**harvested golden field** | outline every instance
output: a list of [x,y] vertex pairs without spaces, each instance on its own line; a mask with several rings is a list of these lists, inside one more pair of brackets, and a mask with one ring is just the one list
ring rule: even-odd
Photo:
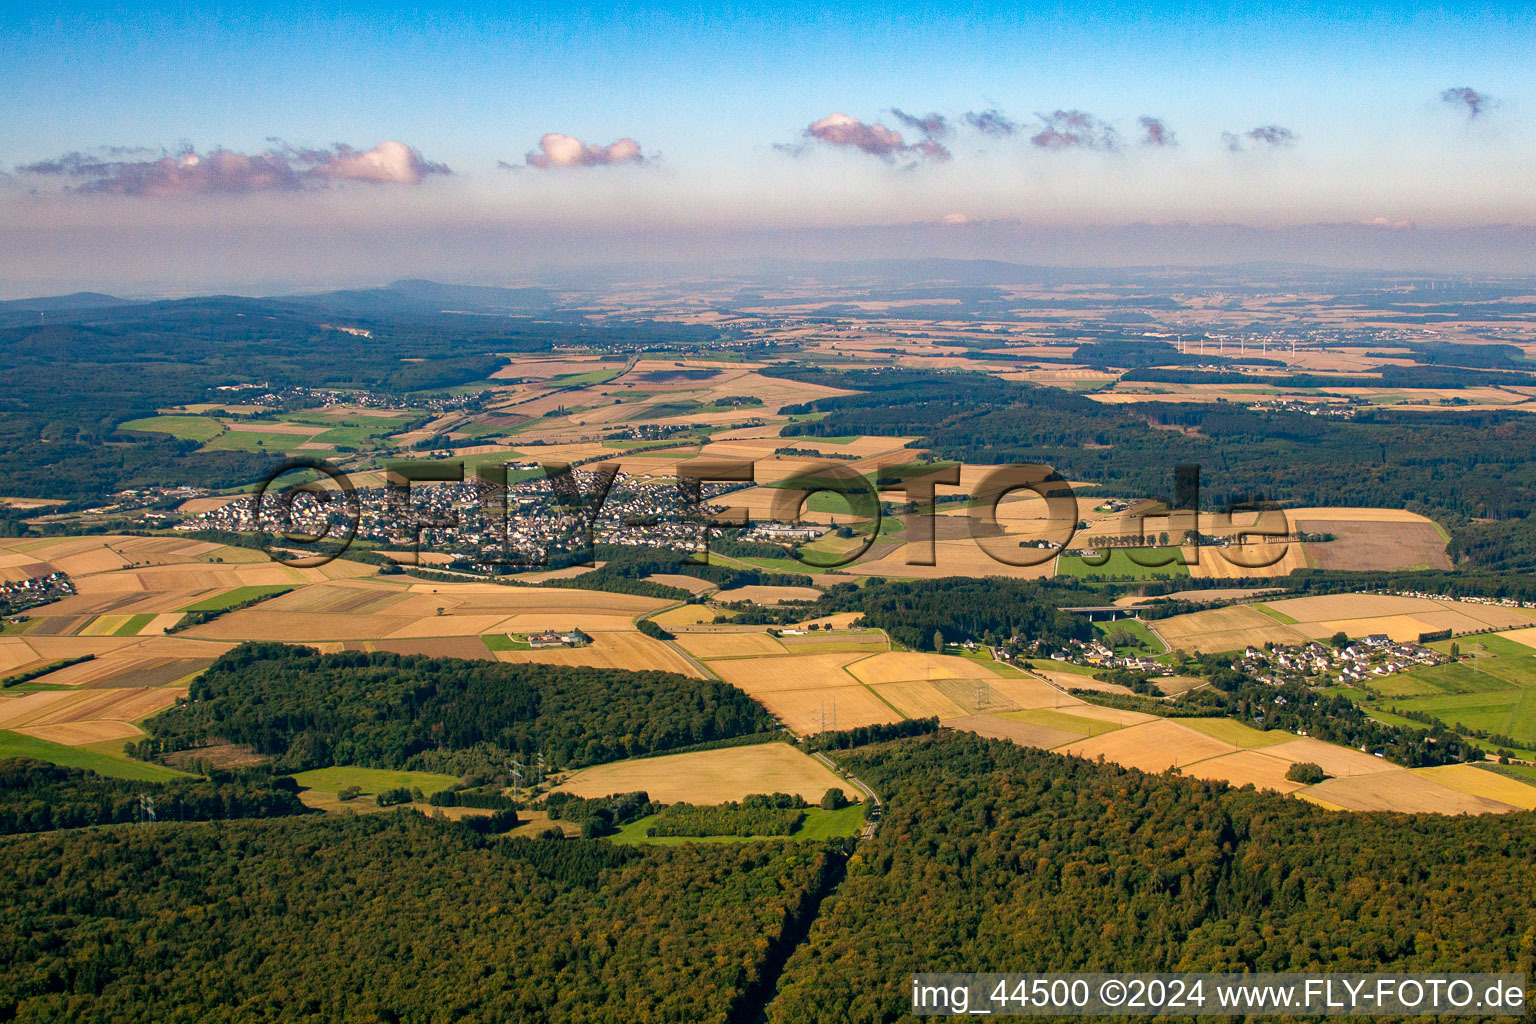
[[[1038,565],[1024,566],[1009,565],[994,558],[968,537],[960,539],[938,539],[934,543],[933,565],[909,565],[910,558],[926,557],[926,547],[901,542],[892,552],[877,559],[857,562],[843,567],[841,571],[858,575],[918,579],[928,579],[955,576],[985,577],[994,576],[1021,579],[1047,578],[1055,574],[1055,556],[1048,557]],[[1047,554],[1043,549],[1025,553],[1013,543],[1008,557],[1021,557],[1021,553]],[[992,541],[1001,548],[1010,544],[1005,537]]]
[[202,625],[191,628],[182,634],[190,637],[236,641],[270,641],[300,643],[321,641],[381,638],[410,625],[414,619],[395,616],[327,614],[273,611],[260,606],[235,611]]
[[591,798],[626,792],[645,791],[654,802],[710,804],[743,800],[748,795],[780,792],[799,795],[814,805],[829,788],[842,788],[851,800],[861,796],[858,790],[813,758],[785,742],[763,744],[620,761],[586,768],[566,780],[557,790]]
[[1324,520],[1293,520],[1299,531],[1315,534],[1330,534],[1337,538],[1331,542],[1305,544],[1308,563],[1313,568],[1340,570],[1448,569],[1452,567],[1446,552],[1446,539],[1438,526],[1431,522],[1379,522]]
[[12,731],[67,746],[80,746],[108,741],[134,739],[144,735],[141,729],[131,723],[116,721],[90,721],[21,727]]
[[1265,754],[1293,763],[1308,762],[1317,764],[1330,776],[1349,777],[1395,770],[1401,770],[1390,762],[1366,753],[1308,737],[1299,737],[1265,748]]
[[1052,749],[1085,738],[1086,734],[986,714],[954,719],[944,723],[947,727],[975,733],[984,737],[1009,741],[1019,745]]
[[1285,510],[1287,517],[1293,522],[1314,520],[1387,523],[1433,523],[1422,515],[1399,509],[1356,507],[1305,507]]
[[1379,631],[1400,640],[1416,640],[1419,632],[1449,628],[1459,633],[1477,631],[1491,627],[1503,629],[1529,626],[1534,618],[1530,610],[1476,603],[1376,594],[1344,594],[1289,599],[1268,603],[1273,610],[1298,620],[1297,629],[1315,637],[1324,637],[1341,630],[1355,637]]
[[1271,641],[1284,644],[1298,644],[1306,642],[1306,637],[1295,629],[1249,606],[1236,605],[1175,616],[1150,623],[1151,627],[1171,648],[1203,653],[1238,650],[1250,645],[1258,646]]
[[43,678],[49,684],[76,686],[86,688],[119,687],[156,687],[175,682],[206,668],[220,651],[209,651],[205,657],[179,657],[153,653],[153,648],[135,647],[100,655],[92,661],[66,667]]
[[848,686],[801,689],[774,689],[751,693],[764,707],[797,733],[806,734],[818,732],[824,721],[827,731],[903,721],[903,716],[861,685],[853,684]]
[[1135,725],[1160,720],[1155,716],[1130,710],[1107,707],[1086,702],[1082,702],[1072,706],[1064,706],[1059,710],[1077,717],[1088,718],[1121,726]]
[[633,616],[667,605],[665,601],[628,595],[554,588],[519,588],[473,583],[391,585],[372,581],[336,581],[301,589],[247,609],[237,610],[186,632],[188,636],[236,640],[286,640],[304,642],[468,636],[499,632],[534,632],[546,629],[566,630],[578,627],[588,631],[633,630]]
[[863,653],[847,652],[774,657],[756,657],[720,660],[712,663],[710,668],[724,680],[754,696],[780,690],[799,690],[838,687],[858,686],[860,682],[843,667],[869,656]]
[[896,652],[892,651],[869,657],[850,666],[850,671],[864,684],[877,684],[915,680],[942,679],[969,679],[985,676],[989,681],[996,675],[985,663],[963,657],[913,652]]
[[1536,786],[1525,783],[1470,764],[1453,764],[1410,770],[1416,774],[1457,791],[1493,800],[1526,810],[1536,810]]
[[1536,627],[1528,627],[1507,632],[1500,634],[1505,638],[1536,649]]
[[694,576],[678,574],[654,574],[643,578],[646,580],[667,586],[686,590],[694,594],[701,594],[715,589],[716,585],[707,581]]
[[671,672],[702,679],[702,674],[665,644],[634,631],[622,632],[594,632],[592,643],[584,647],[505,651],[495,653],[498,660],[509,662],[625,669],[633,671],[654,670]]
[[748,602],[765,606],[774,606],[788,602],[803,602],[814,601],[822,596],[822,592],[814,587],[794,586],[746,586],[728,590],[720,591],[714,595],[714,600],[728,604],[740,602]]
[[972,714],[974,710],[963,707],[940,691],[933,683],[922,681],[910,681],[883,684],[871,687],[880,698],[899,709],[908,718],[936,717],[943,719],[962,717]]
[[1061,752],[1092,759],[1102,755],[1106,760],[1149,772],[1160,772],[1172,766],[1181,766],[1230,752],[1231,746],[1170,720],[1160,720],[1131,726],[1113,732],[1076,742],[1063,748]]
[[1187,765],[1181,769],[1182,774],[1195,778],[1224,781],[1236,787],[1249,785],[1282,793],[1290,793],[1302,788],[1301,784],[1286,779],[1286,773],[1292,762],[1271,756],[1258,750],[1246,749]]
[[1299,792],[1305,798],[1315,798],[1345,810],[1368,811],[1408,810],[1446,814],[1470,814],[1503,813],[1518,809],[1510,804],[1454,789],[1408,770],[1393,766],[1393,770],[1352,777],[1332,778]]
[[713,623],[718,614],[715,610],[706,606],[694,604],[681,606],[650,616],[651,620],[664,628],[671,629],[696,625]]
[[125,688],[40,691],[0,701],[0,729],[20,731],[30,727],[82,723],[98,721],[130,722],[168,707],[178,698],[186,696],[186,689],[177,687]]
[[702,659],[784,655],[788,652],[782,644],[762,631],[746,632],[684,632],[676,635],[676,643],[691,654]]
[[[1088,705],[1042,678],[1028,676],[1023,678],[998,676],[984,680],[990,692],[996,699],[1024,709],[1072,707],[1075,714]],[[1072,678],[1085,680],[1090,683],[1095,682],[1085,676]]]
[[1307,568],[1306,547],[1300,543],[1269,544],[1265,543],[1233,544],[1225,548],[1206,546],[1182,549],[1193,562],[1189,567],[1191,577],[1202,579],[1236,579],[1265,578],[1288,574],[1298,569]]

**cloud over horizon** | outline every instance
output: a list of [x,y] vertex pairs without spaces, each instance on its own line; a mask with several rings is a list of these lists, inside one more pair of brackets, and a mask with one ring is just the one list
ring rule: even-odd
[[993,108],[978,112],[967,112],[963,117],[966,124],[974,130],[984,135],[999,137],[1011,136],[1018,131],[1018,125],[1000,111]]
[[1259,146],[1275,149],[1293,146],[1298,136],[1291,130],[1282,126],[1271,124],[1256,127],[1240,135],[1232,132],[1223,132],[1220,137],[1227,150],[1234,153],[1239,153],[1245,150],[1244,139]]
[[[922,157],[942,162],[950,159],[951,155],[946,147],[932,138],[909,144],[900,133],[879,123],[867,123],[840,112],[834,112],[808,126],[805,130],[806,139],[837,148],[853,149],[889,162],[898,156]],[[805,150],[803,145],[776,146],[782,151],[797,155]],[[895,111],[901,118],[908,116]]]
[[273,148],[263,153],[245,154],[220,147],[200,154],[189,144],[173,154],[139,147],[108,147],[91,153],[71,152],[58,158],[16,167],[17,174],[80,181],[64,189],[75,193],[159,198],[201,195],[236,195],[260,192],[293,192],[334,182],[358,182],[418,185],[426,175],[452,173],[446,165],[426,161],[416,149],[391,139],[365,151],[340,143],[324,149],[300,149],[272,139]]
[[1178,142],[1175,133],[1168,127],[1163,119],[1148,115],[1144,115],[1138,118],[1138,122],[1143,132],[1141,145],[1155,148],[1172,147],[1178,147]]
[[1074,110],[1057,110],[1049,114],[1038,114],[1042,126],[1040,131],[1031,137],[1030,142],[1037,148],[1058,150],[1077,148],[1108,151],[1118,149],[1119,137],[1113,126],[1084,111]]
[[1469,121],[1478,118],[1485,109],[1495,105],[1493,98],[1468,86],[1446,88],[1440,95],[1442,102],[1465,112]]
[[948,119],[942,114],[935,112],[931,112],[923,116],[911,115],[898,108],[892,108],[891,112],[894,117],[905,126],[930,138],[939,138],[948,134],[950,130]]
[[530,151],[525,158],[526,166],[541,170],[633,164],[644,164],[647,159],[642,153],[639,143],[627,136],[605,146],[585,143],[573,136],[551,132],[540,138],[538,151]]

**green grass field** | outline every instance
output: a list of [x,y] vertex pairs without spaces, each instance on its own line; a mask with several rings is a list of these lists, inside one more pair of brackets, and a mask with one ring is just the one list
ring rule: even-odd
[[[1416,669],[1402,677],[1390,677],[1369,684],[1386,698],[1382,710],[1389,712],[1417,711],[1429,714],[1453,727],[1459,725],[1513,738],[1529,747],[1536,747],[1536,655],[1528,647],[1495,635],[1488,634],[1453,642],[1471,658],[1442,665]],[[1452,642],[1437,642],[1434,647],[1448,652]]]
[[508,634],[490,634],[481,637],[482,642],[487,649],[493,652],[520,650],[528,650],[532,647],[526,639],[517,639]]
[[616,843],[652,845],[680,845],[686,843],[735,843],[790,839],[796,841],[833,839],[854,835],[862,828],[864,821],[864,805],[859,803],[834,811],[814,807],[807,809],[805,818],[798,829],[789,837],[758,837],[724,836],[684,837],[677,836],[651,837],[645,834],[656,816],[647,816],[623,826],[610,838]]
[[198,415],[164,415],[131,420],[120,424],[118,429],[169,434],[179,439],[206,442],[223,433],[225,429],[222,423],[210,417]]
[[579,387],[605,383],[618,376],[623,367],[601,368],[583,373],[559,375],[552,378],[550,384],[561,387]]
[[1048,709],[1031,709],[1022,711],[1002,713],[999,717],[1068,732],[1096,736],[1121,729],[1122,725]]
[[113,636],[135,636],[156,617],[152,614],[141,614],[133,615],[122,625],[113,632]]
[[372,795],[397,787],[418,788],[428,796],[445,789],[459,781],[456,777],[436,773],[400,771],[347,766],[335,766],[298,773],[292,776],[301,787],[323,793],[337,793],[350,786],[359,786],[364,795]]
[[294,589],[286,585],[242,586],[219,595],[203,599],[179,610],[183,612],[220,611],[259,597],[273,596]]
[[318,435],[301,434],[271,431],[228,431],[208,441],[204,447],[209,450],[229,450],[253,452],[289,452],[297,450],[301,445],[317,441]]
[[1136,619],[1123,619],[1110,622],[1093,622],[1094,629],[1106,638],[1116,633],[1127,634],[1133,638],[1133,643],[1116,645],[1115,651],[1147,652],[1154,655],[1167,653],[1167,648],[1152,634],[1144,623]]
[[92,770],[104,776],[135,781],[157,782],[182,777],[187,774],[162,766],[142,762],[84,747],[71,747],[7,731],[0,731],[0,758],[13,757],[29,757],[63,766]]
[[1260,748],[1279,744],[1296,738],[1293,733],[1283,730],[1258,730],[1232,719],[1224,718],[1179,718],[1179,723],[1220,741],[1244,749]]
[[1249,606],[1283,624],[1292,625],[1300,621],[1284,613],[1276,610],[1262,603],[1254,603]]
[[1387,710],[1400,711],[1409,710],[1427,713],[1454,727],[1458,725],[1506,736],[1536,747],[1536,687],[1492,692],[1458,694],[1391,701]]
[[[1119,578],[1142,579],[1189,576],[1189,567],[1180,563],[1177,558],[1179,548],[1154,548],[1132,549],[1115,548],[1110,550],[1107,562],[1101,566],[1090,565],[1080,556],[1062,556],[1058,559],[1057,574],[1085,579],[1100,578]],[[1131,551],[1137,551],[1145,560],[1156,561],[1173,555],[1174,559],[1170,564],[1158,566],[1145,566],[1133,561],[1130,556]]]

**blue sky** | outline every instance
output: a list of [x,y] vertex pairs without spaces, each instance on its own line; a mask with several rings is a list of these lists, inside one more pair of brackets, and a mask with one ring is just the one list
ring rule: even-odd
[[[216,147],[251,155],[271,151],[273,137],[306,151],[342,144],[360,153],[393,139],[453,174],[378,173],[412,189],[368,185],[366,205],[429,230],[434,218],[654,230],[872,224],[951,219],[1122,224],[1173,220],[1266,225],[1378,221],[1450,227],[1533,222],[1529,181],[1536,19],[1528,6],[1241,4],[921,4],[898,1],[817,7],[667,4],[419,5],[405,15],[385,4],[219,5],[11,4],[0,31],[0,169],[14,172],[0,197],[28,225],[194,226],[195,217],[155,204],[151,213],[128,211],[141,184],[72,194],[108,172],[14,173],[76,151],[104,160],[148,161],[188,144],[203,158]],[[954,160],[941,163],[907,148],[872,153],[849,141],[865,135],[807,137],[807,127],[835,112],[900,133],[905,148],[923,137],[897,121],[890,108],[950,118],[995,107],[1020,125],[1008,139],[955,129],[940,140]],[[1032,152],[1037,114],[1079,110],[1118,132],[1119,145],[1096,152]],[[220,217],[282,219],[281,208],[254,204],[243,183],[197,173],[168,189],[226,203]],[[271,187],[296,194],[365,178],[337,151],[283,168]],[[1138,146],[1140,116],[1164,118],[1179,145],[1153,157]],[[548,132],[570,137],[571,167],[524,163]],[[1245,143],[1232,155],[1223,135],[1283,126],[1290,144]],[[1490,99],[1475,117],[1440,93],[1463,85]],[[295,230],[318,231],[312,197],[296,199]],[[645,158],[627,167],[629,151],[603,148],[631,138]],[[360,214],[331,209],[336,225],[359,223]],[[101,147],[145,147],[128,157]]]

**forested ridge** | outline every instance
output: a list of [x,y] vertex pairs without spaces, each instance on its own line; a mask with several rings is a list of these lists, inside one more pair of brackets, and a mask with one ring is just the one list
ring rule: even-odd
[[1145,773],[949,732],[838,755],[843,763],[880,792],[887,808],[878,834],[850,857],[846,882],[823,905],[807,941],[791,956],[768,1019],[776,1024],[905,1020],[911,974],[921,971],[1531,971],[1536,925],[1529,894],[1536,889],[1536,813],[1457,817],[1325,811],[1295,799],[1174,776]]
[[903,370],[845,372],[783,366],[767,371],[815,383],[863,390],[863,394],[817,400],[788,411],[827,413],[822,419],[788,424],[784,436],[915,435],[938,456],[973,463],[1043,463],[1067,478],[1107,484],[1126,494],[1170,497],[1175,465],[1200,464],[1207,509],[1262,497],[1295,506],[1363,506],[1408,508],[1437,516],[1453,529],[1453,551],[1476,566],[1503,569],[1530,565],[1536,550],[1536,472],[1536,421],[1521,411],[1413,412],[1365,409],[1349,420],[1253,409],[1227,403],[1212,405],[1157,403],[1109,406],[1063,390],[1012,383],[977,373],[931,373]]
[[[881,828],[845,859],[839,845],[778,841],[632,848],[599,840],[495,839],[411,812],[68,831],[0,840],[0,1019],[91,1021],[715,1021],[750,1021],[765,982],[777,978],[766,1019],[782,1024],[903,1020],[914,971],[1231,970],[1533,971],[1536,813],[1468,817],[1330,812],[1275,794],[1072,758],[947,730],[836,754],[841,763],[883,796]],[[777,960],[810,921],[809,931],[777,974]]]
[[29,758],[0,759],[0,835],[143,821],[147,805],[164,821],[193,821],[280,816],[306,813],[293,780],[256,771],[219,772],[210,778],[196,777],[156,783],[105,778],[87,770],[63,767]]
[[784,842],[627,848],[589,840],[494,840],[406,811],[353,817],[141,827],[0,841],[6,871],[0,874],[0,1020],[165,1024],[209,1021],[303,1021],[321,1024],[391,1021],[590,1024],[728,1021],[735,1001],[757,978],[767,949],[821,882],[830,856],[820,845]]
[[937,632],[946,642],[981,641],[990,636],[1006,638],[1016,633],[1057,647],[1072,639],[1088,640],[1094,633],[1086,618],[1060,610],[1064,607],[1101,603],[1103,595],[1073,581],[1048,582],[1002,578],[945,577],[931,580],[887,580],[877,577],[864,586],[851,583],[832,584],[815,602],[786,603],[776,607],[746,607],[734,614],[733,621],[743,623],[784,623],[849,611],[861,612],[865,624],[887,631],[897,642],[913,648],[931,648]]
[[251,642],[222,655],[191,686],[188,703],[165,711],[146,723],[150,736],[135,747],[138,756],[149,757],[217,742],[248,744],[283,770],[296,771],[335,764],[463,771],[541,752],[553,768],[569,768],[765,731],[775,723],[748,695],[726,684],[659,672],[498,663],[378,653],[317,654],[312,648]]

